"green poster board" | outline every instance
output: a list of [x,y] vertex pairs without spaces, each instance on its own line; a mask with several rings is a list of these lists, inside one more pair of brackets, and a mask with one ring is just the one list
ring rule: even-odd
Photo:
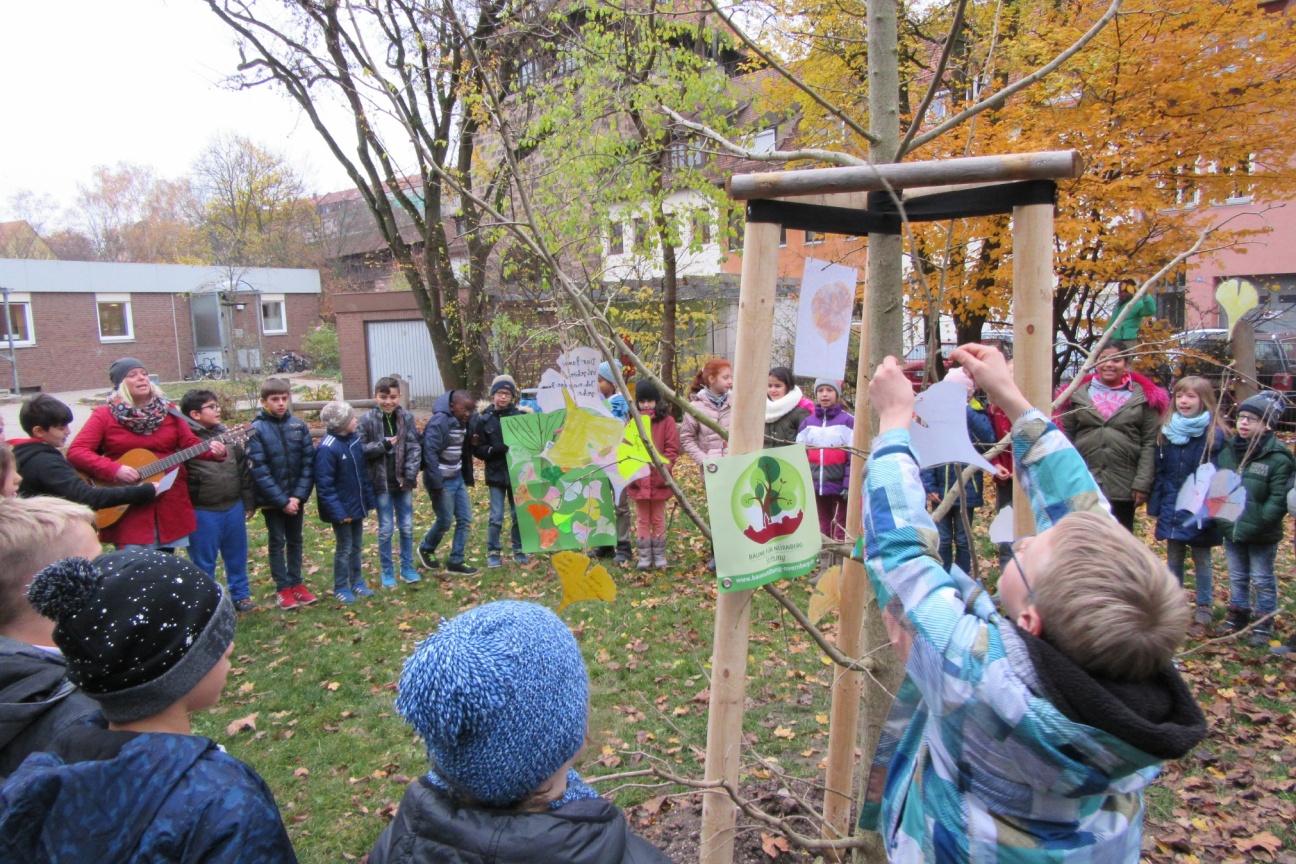
[[615,489],[605,466],[591,462],[563,468],[547,455],[562,431],[567,412],[559,411],[502,418],[502,433],[509,450],[506,457],[510,482],[512,486],[523,550],[530,553],[585,549],[594,546],[607,546],[616,544]]
[[710,525],[716,556],[716,570],[720,591],[748,590],[778,579],[805,576],[815,569],[822,544],[805,446],[792,445],[706,461],[704,471]]

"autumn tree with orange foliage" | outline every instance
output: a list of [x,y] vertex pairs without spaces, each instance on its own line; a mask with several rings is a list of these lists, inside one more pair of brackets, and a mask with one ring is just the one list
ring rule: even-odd
[[[1282,200],[1295,187],[1296,115],[1290,93],[1296,62],[1296,37],[1288,14],[1266,12],[1255,3],[1173,0],[1122,7],[1113,22],[1068,63],[998,106],[962,123],[952,122],[970,105],[1024,77],[1073,44],[1109,7],[1104,1],[966,4],[963,27],[949,39],[958,6],[940,5],[901,20],[901,114],[908,121],[925,108],[918,130],[902,147],[902,157],[921,159],[1059,149],[1079,150],[1087,164],[1082,178],[1060,184],[1056,229],[1057,290],[1054,307],[1056,335],[1077,348],[1091,345],[1107,320],[1098,294],[1123,279],[1141,283],[1190,245],[1203,226],[1208,203],[1248,195],[1258,202]],[[960,341],[980,337],[983,323],[1008,318],[1012,265],[1009,219],[994,217],[913,226],[908,251],[914,264],[907,298],[914,312],[954,315]],[[868,86],[864,74],[864,3],[793,4],[784,10],[815,23],[811,31],[778,33],[780,50],[799,59],[789,67],[802,81],[862,118],[867,115]],[[865,143],[785,78],[766,93],[773,106],[800,117],[801,145],[858,153]],[[948,60],[931,105],[922,102],[946,44]],[[1206,244],[1210,249],[1237,242],[1244,235],[1225,226]],[[1058,356],[1058,370],[1073,357]]]

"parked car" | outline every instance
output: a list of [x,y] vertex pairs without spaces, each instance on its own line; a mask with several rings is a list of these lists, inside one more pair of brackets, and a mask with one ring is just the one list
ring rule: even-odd
[[[919,343],[906,354],[902,367],[903,374],[909,379],[916,393],[924,389],[924,376],[927,354],[927,343]],[[980,343],[999,348],[1008,358],[1012,358],[1012,345],[1011,332],[995,331],[981,338]],[[952,367],[948,356],[958,345],[954,342],[942,342],[940,349],[945,372]]]
[[[1228,330],[1219,328],[1186,331],[1175,335],[1172,344],[1148,371],[1153,379],[1168,388],[1181,378],[1190,375],[1204,377],[1221,390],[1220,401],[1225,414],[1231,416],[1236,402],[1235,394],[1238,377],[1232,367],[1234,356]],[[1284,399],[1284,421],[1296,420],[1296,334],[1257,333],[1255,345],[1257,381],[1261,389],[1274,392]]]

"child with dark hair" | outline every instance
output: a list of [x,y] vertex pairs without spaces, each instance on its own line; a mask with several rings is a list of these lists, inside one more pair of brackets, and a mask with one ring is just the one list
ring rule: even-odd
[[[218,556],[223,560],[227,584],[237,612],[251,612],[258,608],[251,598],[248,577],[248,544],[246,520],[255,505],[246,454],[241,445],[232,443],[227,446],[228,457],[222,463],[195,459],[188,462],[188,488],[198,526],[191,536],[188,551],[190,559],[215,580]],[[196,437],[203,441],[219,437],[228,431],[222,423],[222,409],[217,395],[211,390],[191,389],[181,397],[180,408]]]
[[434,506],[436,520],[418,547],[418,554],[425,567],[434,570],[441,569],[435,556],[439,545],[454,524],[452,546],[444,568],[445,572],[465,576],[477,573],[477,569],[465,563],[464,559],[472,517],[468,487],[474,484],[473,465],[469,425],[476,404],[472,394],[464,390],[451,390],[439,397],[433,404],[433,415],[425,425],[423,437],[423,474],[425,487]]
[[68,678],[100,704],[109,727],[76,726],[55,737],[47,752],[32,754],[0,788],[0,860],[60,864],[150,862],[296,862],[273,795],[258,775],[211,740],[192,734],[190,714],[215,706],[229,674],[236,612],[222,588],[188,560],[154,550],[125,550],[93,559],[69,558],[45,568],[33,578],[28,598],[37,611],[56,622],[52,637],[66,660]]
[[585,743],[589,703],[588,678],[580,649],[568,626],[550,610],[532,603],[499,601],[474,608],[442,624],[405,662],[395,707],[421,737],[427,749],[432,770],[408,786],[395,820],[383,830],[369,857],[370,864],[448,861],[561,861],[573,864],[661,864],[670,860],[648,842],[631,833],[622,811],[585,784],[573,767]]
[[796,383],[791,370],[780,365],[771,369],[768,378],[764,444],[767,448],[795,443],[801,422],[814,412],[814,403],[805,397],[801,389]]
[[[665,524],[665,505],[674,495],[656,465],[649,464],[649,476],[633,481],[625,491],[636,507],[638,535],[638,570],[663,569],[667,568]],[[651,442],[669,474],[680,453],[679,428],[668,410],[670,404],[661,399],[657,386],[645,380],[636,388],[636,403],[641,416],[651,421]]]
[[363,443],[378,516],[378,543],[382,586],[391,588],[398,584],[392,548],[392,535],[399,531],[400,578],[407,582],[417,582],[421,578],[415,568],[413,522],[414,495],[422,462],[422,446],[413,415],[400,406],[401,381],[394,377],[382,377],[375,383],[374,398],[379,404],[359,418],[357,430]]
[[357,421],[354,411],[347,403],[335,401],[326,404],[319,414],[328,431],[315,452],[315,479],[320,520],[331,524],[335,538],[334,567],[334,598],[344,605],[354,604],[356,597],[371,597],[373,592],[363,580],[362,553],[365,517],[374,505],[374,495],[368,471],[364,445],[356,431]]
[[67,405],[47,394],[39,394],[24,401],[19,413],[19,422],[28,437],[10,439],[16,466],[21,479],[17,494],[22,497],[45,495],[63,498],[95,509],[150,502],[155,496],[157,485],[151,482],[122,486],[93,486],[82,479],[67,459],[62,450],[69,437],[73,413]]
[[316,602],[317,598],[304,584],[302,575],[304,507],[314,486],[314,449],[309,427],[291,413],[291,387],[286,379],[268,378],[261,386],[261,407],[252,423],[257,433],[248,441],[246,450],[257,506],[261,508],[267,529],[270,571],[275,583],[279,608],[289,610]]

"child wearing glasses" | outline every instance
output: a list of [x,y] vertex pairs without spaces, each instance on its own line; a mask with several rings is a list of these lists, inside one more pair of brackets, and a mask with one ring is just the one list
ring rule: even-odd
[[[189,495],[195,511],[197,528],[190,537],[189,556],[196,565],[215,580],[218,554],[223,561],[228,588],[235,610],[241,614],[259,609],[251,598],[248,574],[248,557],[247,514],[255,511],[254,495],[245,452],[241,444],[231,443],[228,447],[229,457],[221,463],[195,459],[187,462]],[[221,409],[217,395],[211,390],[191,389],[181,397],[180,408],[194,434],[201,440],[213,439],[228,431],[222,423]]]
[[882,834],[891,861],[977,860],[1138,862],[1140,855],[1144,789],[1158,775],[1160,762],[1187,754],[1206,734],[1206,720],[1171,661],[1186,632],[1189,616],[1178,583],[1154,553],[1112,519],[1106,500],[1076,450],[1048,418],[1030,405],[1013,382],[1001,353],[987,346],[966,345],[951,355],[1012,421],[1016,474],[1032,504],[1039,534],[1016,541],[999,581],[1000,607],[956,565],[948,573],[935,556],[937,531],[924,507],[924,492],[908,433],[915,394],[894,358],[887,358],[873,378],[868,395],[881,421],[868,466],[864,522],[867,571],[907,670],[877,751],[859,824]]

